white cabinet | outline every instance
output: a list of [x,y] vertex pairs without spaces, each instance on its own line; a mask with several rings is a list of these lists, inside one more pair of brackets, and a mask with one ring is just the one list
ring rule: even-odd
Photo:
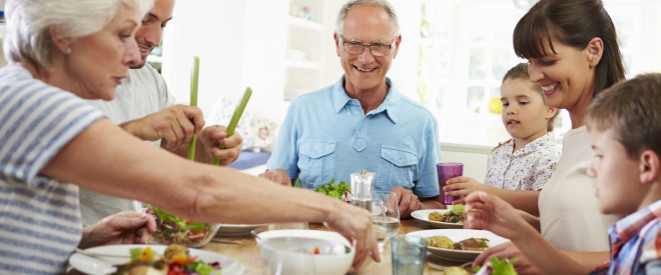
[[332,24],[327,15],[327,0],[290,0],[289,14],[286,21],[287,29],[286,47],[284,100],[289,101],[301,94],[322,88],[325,84],[322,80],[322,74],[327,54],[328,47],[333,45],[329,41],[332,34],[327,32],[327,28],[328,24]]

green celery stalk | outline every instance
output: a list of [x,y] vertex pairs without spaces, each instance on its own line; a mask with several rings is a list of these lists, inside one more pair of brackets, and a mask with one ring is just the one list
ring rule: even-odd
[[[245,91],[241,101],[237,106],[234,112],[230,122],[227,128],[227,137],[233,135],[235,129],[238,123],[252,94],[252,89],[248,86]],[[212,161],[212,165],[217,165],[221,162],[218,158],[214,157]],[[225,149],[224,145],[222,143],[218,145],[220,149]]]
[[[190,106],[197,106],[198,96],[198,90],[199,68],[199,57],[195,56],[194,59],[193,68],[191,76],[191,87],[190,102]],[[189,144],[188,151],[188,159],[195,162],[196,140],[196,133],[194,133],[192,139]]]

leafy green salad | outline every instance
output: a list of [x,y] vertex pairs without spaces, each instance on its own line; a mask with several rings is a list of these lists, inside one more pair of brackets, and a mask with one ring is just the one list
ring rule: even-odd
[[351,187],[343,181],[338,182],[340,183],[334,184],[336,178],[332,178],[330,182],[324,185],[318,187],[313,190],[341,200],[348,201],[349,199],[350,191]]

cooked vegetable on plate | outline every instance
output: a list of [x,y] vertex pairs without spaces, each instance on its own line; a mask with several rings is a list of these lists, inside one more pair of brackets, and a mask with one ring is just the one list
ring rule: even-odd
[[467,215],[464,208],[463,204],[456,204],[458,205],[453,205],[451,210],[443,213],[439,212],[433,212],[429,214],[428,219],[433,221],[462,224],[465,219]]
[[428,246],[442,248],[447,249],[462,250],[481,251],[485,250],[490,247],[489,240],[485,238],[469,238],[458,242],[454,242],[449,238],[445,236],[440,235],[429,238]]
[[127,263],[117,267],[117,272],[112,273],[118,275],[140,275],[144,274],[155,275],[192,275],[196,274],[203,275],[220,275],[221,271],[220,262],[215,262],[208,264],[200,260],[195,256],[190,255],[187,247],[182,245],[172,244],[167,247],[163,255],[159,255],[151,250],[151,247],[139,248],[134,248],[130,250],[131,260]]

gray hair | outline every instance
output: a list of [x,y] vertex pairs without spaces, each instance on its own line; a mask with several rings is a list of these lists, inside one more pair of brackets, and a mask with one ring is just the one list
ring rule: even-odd
[[49,68],[49,55],[53,47],[53,39],[50,32],[50,26],[59,26],[63,37],[70,38],[82,37],[99,31],[112,21],[121,4],[137,7],[141,15],[146,14],[152,7],[155,0],[7,0],[5,13],[7,20],[7,32],[3,46],[6,59],[11,62],[17,62],[23,60],[31,62],[40,67]]
[[338,15],[336,23],[336,30],[335,30],[338,35],[342,34],[343,25],[346,18],[348,12],[352,9],[359,6],[366,6],[379,7],[385,10],[391,18],[392,23],[392,27],[394,31],[394,37],[397,37],[399,34],[399,24],[396,12],[390,3],[386,0],[350,0],[342,6]]

